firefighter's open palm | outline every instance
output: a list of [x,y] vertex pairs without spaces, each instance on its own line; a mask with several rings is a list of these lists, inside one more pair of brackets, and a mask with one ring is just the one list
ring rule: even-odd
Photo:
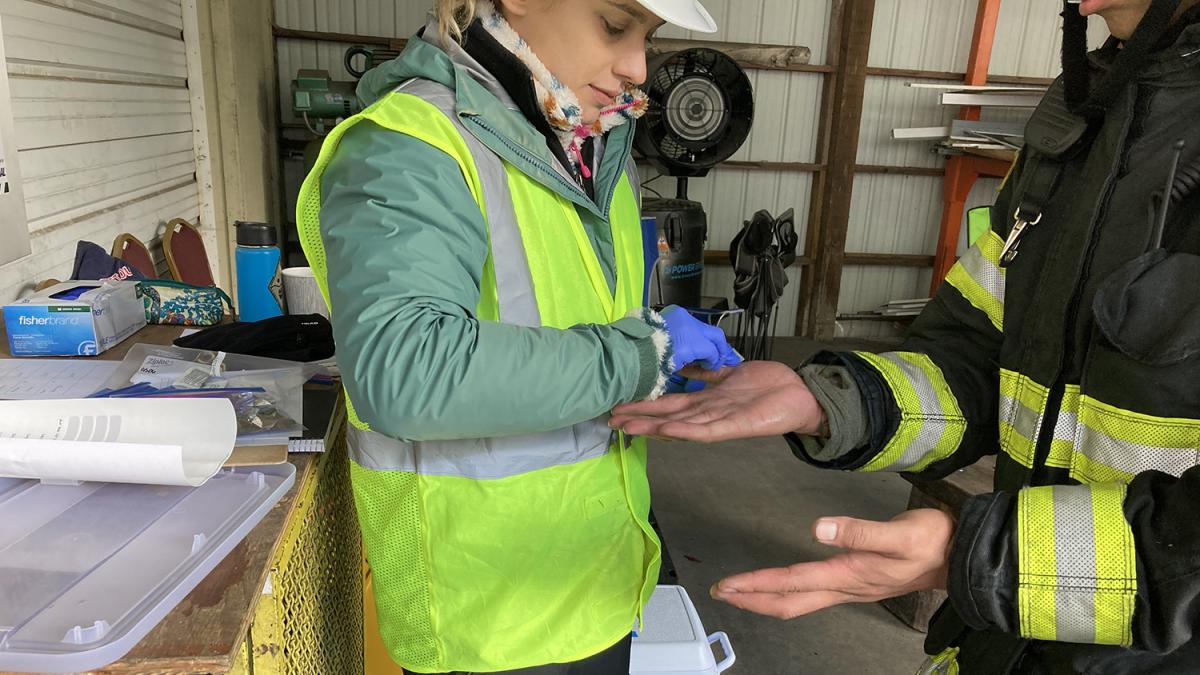
[[772,436],[795,432],[812,435],[818,433],[823,425],[824,413],[809,389],[792,368],[779,362],[754,361],[712,372],[692,367],[681,371],[686,377],[708,383],[706,388],[696,393],[668,395],[653,401],[645,401],[619,406],[614,410],[610,425],[631,434],[692,441],[713,442],[742,438]]
[[954,529],[953,518],[938,510],[921,509],[906,512],[887,523],[841,517],[823,518],[814,523],[813,532],[819,542],[842,549],[841,553],[823,561],[800,563],[783,568],[765,569],[726,578],[714,585],[711,591],[714,598],[746,610],[783,619],[790,619],[839,604],[873,602],[919,590],[945,588],[948,569],[948,555]]

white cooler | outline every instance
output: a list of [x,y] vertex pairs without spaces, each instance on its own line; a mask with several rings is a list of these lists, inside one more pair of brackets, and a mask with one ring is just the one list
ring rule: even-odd
[[[707,634],[693,604],[684,588],[677,586],[658,586],[644,610],[644,627],[633,637],[630,668],[631,675],[716,675],[725,671],[734,664],[736,658],[725,632]],[[712,645],[717,643],[721,645],[725,657],[719,664],[713,655]]]

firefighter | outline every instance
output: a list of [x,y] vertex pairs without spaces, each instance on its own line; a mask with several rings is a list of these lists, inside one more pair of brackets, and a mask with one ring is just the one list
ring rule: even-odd
[[[1200,8],[1195,0],[1086,0],[1064,5],[1064,70],[1028,124],[1025,147],[994,206],[970,214],[991,226],[951,272],[898,351],[888,353],[822,352],[797,373],[779,363],[755,362],[714,374],[692,373],[710,382],[708,390],[619,407],[611,423],[627,432],[702,441],[785,434],[796,455],[820,468],[907,472],[933,480],[995,453],[995,491],[969,500],[956,521],[937,510],[912,510],[887,523],[824,517],[812,526],[816,539],[843,550],[828,560],[734,576],[714,585],[714,597],[752,611],[789,618],[841,603],[874,601],[922,589],[946,588],[950,596],[931,623],[922,673],[1195,673],[1200,671],[1200,473],[1200,370],[1200,34]],[[1113,37],[1088,55],[1085,28],[1088,14],[1103,16]]]

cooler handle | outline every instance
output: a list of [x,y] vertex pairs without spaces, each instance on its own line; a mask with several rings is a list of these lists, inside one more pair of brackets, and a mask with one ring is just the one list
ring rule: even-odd
[[708,642],[710,646],[719,642],[725,655],[724,659],[716,665],[716,672],[720,674],[735,664],[736,660],[736,656],[732,648],[728,637],[726,633],[721,630],[708,636]]

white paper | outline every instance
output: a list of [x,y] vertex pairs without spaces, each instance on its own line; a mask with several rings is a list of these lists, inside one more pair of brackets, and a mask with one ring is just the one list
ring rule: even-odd
[[322,453],[325,451],[323,439],[290,439],[288,442],[288,453]]
[[0,476],[51,481],[91,481],[199,486],[216,473],[231,455],[238,429],[232,404],[227,399],[76,399],[59,401],[0,401]]
[[115,372],[120,363],[116,361],[88,359],[1,359],[0,364],[0,399],[17,400],[58,399],[83,398],[100,389],[105,381]]

